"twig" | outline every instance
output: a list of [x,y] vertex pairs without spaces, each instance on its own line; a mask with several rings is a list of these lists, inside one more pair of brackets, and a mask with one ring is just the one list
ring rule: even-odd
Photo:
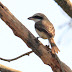
[[8,61],[8,62],[16,60],[26,55],[30,56],[28,55],[34,51],[29,51],[31,52],[28,52],[17,57],[12,59],[8,59],[0,58],[1,60]]

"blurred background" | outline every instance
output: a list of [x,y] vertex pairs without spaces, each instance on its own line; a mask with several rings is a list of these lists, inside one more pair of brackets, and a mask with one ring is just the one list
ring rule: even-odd
[[[61,61],[68,65],[72,70],[72,20],[61,8],[54,0],[42,0],[44,1],[40,0],[0,0],[0,2],[4,4],[10,11],[21,23],[25,25],[25,27],[29,29],[34,35],[36,37],[38,37],[38,35],[35,30],[34,27],[34,23],[33,21],[29,21],[27,18],[31,16],[36,13],[41,13],[45,14],[54,26],[55,28],[55,36],[54,38],[56,43],[60,50],[61,51],[57,54]],[[11,59],[16,57],[29,51],[31,51],[21,39],[15,36],[10,28],[0,19],[0,57],[7,59]],[[50,66],[44,64],[40,58],[36,55],[33,53],[32,52],[29,56],[25,56],[17,60],[11,62],[7,62],[3,61],[0,60],[0,64],[19,70],[23,72],[52,72],[51,68],[50,67]],[[40,38],[39,40],[45,45],[49,44],[48,43],[48,40],[45,40]],[[70,0],[71,1],[72,3],[72,0]]]

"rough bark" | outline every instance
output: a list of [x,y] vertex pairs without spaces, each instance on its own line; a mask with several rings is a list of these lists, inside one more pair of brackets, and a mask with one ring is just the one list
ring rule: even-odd
[[22,72],[17,70],[16,70],[5,66],[0,64],[0,71],[3,72]]
[[35,54],[40,58],[41,58],[41,59],[44,63],[45,64],[51,66],[51,67],[53,71],[54,72],[62,72],[62,67],[63,67],[65,72],[72,72],[72,71],[69,67],[59,60],[59,59],[55,53],[55,55],[51,53],[51,51],[48,47],[43,45],[39,40],[37,40],[31,32],[18,20],[17,20],[15,16],[14,18],[14,16],[1,2],[0,5],[0,14],[1,18],[13,31],[15,35],[19,37],[25,42],[28,47],[32,49]]
[[69,1],[71,0],[55,0],[55,2],[57,2],[59,6],[61,6],[64,11],[72,18],[72,2]]

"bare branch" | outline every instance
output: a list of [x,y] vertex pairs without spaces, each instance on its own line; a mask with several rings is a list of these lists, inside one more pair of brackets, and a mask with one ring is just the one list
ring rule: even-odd
[[28,55],[34,51],[29,51],[31,52],[28,52],[17,57],[12,59],[8,59],[0,58],[0,59],[4,61],[8,61],[8,62],[16,60],[26,55]]
[[69,1],[71,0],[56,0],[54,1],[58,3],[58,5],[60,5],[65,12],[72,18],[72,2]]
[[0,64],[0,72],[22,72],[20,71],[16,70],[5,66]]

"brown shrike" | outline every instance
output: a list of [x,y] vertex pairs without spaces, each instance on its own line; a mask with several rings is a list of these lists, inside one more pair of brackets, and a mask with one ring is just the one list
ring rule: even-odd
[[55,31],[53,24],[52,24],[44,14],[40,13],[37,13],[35,14],[31,17],[28,18],[29,20],[33,20],[35,23],[35,29],[39,36],[44,39],[48,39],[51,45],[52,49],[51,50],[53,54],[58,53],[58,51],[60,51],[56,45],[54,41]]

